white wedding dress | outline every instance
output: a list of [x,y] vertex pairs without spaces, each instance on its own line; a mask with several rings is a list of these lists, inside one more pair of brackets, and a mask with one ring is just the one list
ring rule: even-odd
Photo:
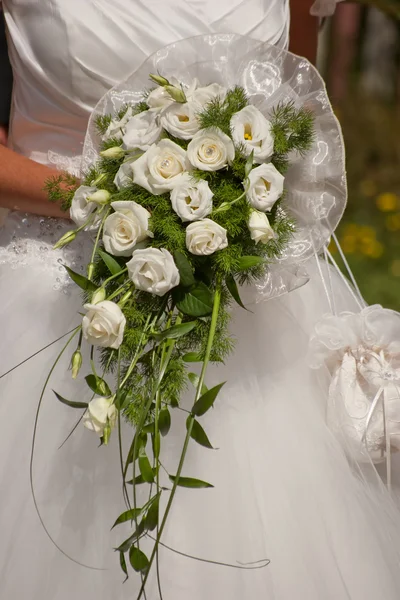
[[[253,314],[235,307],[232,329],[237,341],[236,350],[225,366],[210,369],[208,383],[229,381],[216,406],[205,421],[205,428],[217,452],[191,445],[184,473],[214,483],[213,490],[179,490],[163,541],[160,564],[163,598],[169,600],[398,600],[400,596],[400,518],[383,483],[352,468],[325,420],[328,381],[309,370],[306,358],[309,339],[317,320],[330,309],[315,260],[306,266],[311,279],[304,287],[282,297],[252,305]],[[37,404],[46,375],[66,338],[56,341],[79,323],[80,294],[68,281],[61,263],[68,262],[76,270],[83,269],[88,245],[82,240],[64,251],[52,251],[52,245],[70,225],[64,221],[11,213],[0,231],[0,423],[0,600],[129,600],[137,596],[139,579],[134,573],[125,584],[113,548],[127,536],[128,529],[109,531],[116,517],[124,510],[116,440],[108,447],[98,448],[97,438],[81,427],[61,446],[76,422],[76,413],[56,401],[51,388],[70,398],[82,399],[70,377],[67,357],[56,368],[40,412],[32,475],[38,508],[47,530],[60,549],[49,540],[35,510],[29,483],[31,441]],[[3,5],[8,26],[15,81],[10,143],[13,149],[40,162],[77,172],[89,113],[103,94],[115,83],[130,74],[151,52],[177,39],[203,33],[231,31],[286,46],[288,37],[288,3],[281,0],[94,0],[4,0]],[[336,310],[359,308],[339,277],[332,273]],[[167,437],[166,466],[173,472],[180,454],[181,435]],[[149,600],[161,599],[154,577],[146,594]],[[175,433],[184,427],[183,417],[173,412]],[[234,566],[223,566],[188,558],[182,554]]]

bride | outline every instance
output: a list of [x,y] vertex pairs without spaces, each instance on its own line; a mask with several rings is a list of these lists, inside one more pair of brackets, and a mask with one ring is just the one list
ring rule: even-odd
[[[10,210],[0,230],[1,337],[0,342],[0,473],[1,489],[0,600],[66,600],[72,597],[96,600],[136,598],[138,587],[134,576],[123,585],[113,548],[118,541],[109,527],[124,508],[116,465],[118,447],[98,448],[93,437],[80,427],[66,440],[74,424],[72,412],[54,401],[50,388],[44,399],[37,428],[34,461],[31,457],[32,434],[38,399],[54,358],[65,343],[65,334],[78,324],[81,298],[68,281],[61,263],[66,262],[79,272],[86,262],[87,246],[81,239],[63,251],[51,247],[70,226],[56,205],[48,203],[42,188],[46,179],[61,169],[78,174],[83,141],[90,112],[106,91],[137,68],[150,53],[175,40],[208,32],[236,32],[285,47],[288,43],[289,9],[287,0],[162,0],[84,0],[3,0],[15,81],[9,148],[0,148],[0,205]],[[233,332],[237,340],[236,352],[224,367],[215,370],[215,377],[230,382],[206,427],[220,451],[207,455],[192,447],[186,460],[192,473],[219,483],[213,491],[180,490],[166,530],[160,558],[163,597],[178,600],[231,600],[398,600],[400,593],[400,517],[389,494],[372,467],[361,471],[347,460],[343,448],[325,423],[328,381],[311,373],[305,356],[316,323],[329,309],[318,261],[306,265],[311,279],[305,286],[282,297],[252,306],[254,315],[235,309]],[[309,3],[293,0],[292,15],[293,51],[310,54],[313,36],[307,32]],[[358,311],[360,306],[338,276],[331,274],[336,310]],[[58,364],[52,379],[66,396],[75,394],[66,359]],[[147,598],[162,600],[155,581],[151,579]],[[168,448],[169,460],[177,459],[179,443],[172,438]],[[35,502],[29,484],[31,469]]]

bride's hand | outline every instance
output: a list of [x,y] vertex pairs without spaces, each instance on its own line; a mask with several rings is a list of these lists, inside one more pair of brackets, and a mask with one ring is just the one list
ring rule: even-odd
[[68,218],[68,214],[62,211],[58,205],[49,202],[44,187],[46,180],[50,177],[60,175],[59,171],[33,161],[12,151],[4,146],[0,145],[0,207],[40,215],[47,216]]

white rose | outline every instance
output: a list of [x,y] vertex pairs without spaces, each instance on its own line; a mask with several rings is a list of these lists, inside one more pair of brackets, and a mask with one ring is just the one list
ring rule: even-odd
[[159,86],[150,92],[147,98],[147,104],[150,109],[162,109],[168,106],[174,102],[168,92],[163,87]]
[[188,170],[189,165],[187,161],[186,151],[172,141],[167,139],[163,139],[156,145],[151,146],[147,151],[132,164],[133,178],[134,183],[143,187],[153,194],[158,195],[171,190],[178,182],[181,175]]
[[186,230],[186,244],[187,248],[192,254],[199,255],[209,255],[228,246],[227,231],[222,227],[210,219],[204,219],[190,224]]
[[252,211],[248,223],[248,227],[251,235],[251,239],[255,241],[256,245],[260,242],[263,244],[265,244],[276,237],[276,235],[274,231],[270,225],[267,215],[264,213],[256,211]]
[[126,112],[122,119],[112,119],[105,133],[102,137],[103,141],[106,141],[112,138],[117,137],[122,137],[125,131],[125,127],[129,120],[132,116],[132,107],[129,107]]
[[89,430],[94,432],[102,437],[108,422],[112,430],[115,426],[117,418],[117,410],[113,402],[113,398],[98,397],[90,401],[83,418],[83,425]]
[[105,300],[96,304],[85,304],[84,308],[89,312],[83,317],[82,326],[83,337],[91,344],[97,346],[118,349],[122,342],[126,320],[119,306],[113,302]]
[[228,90],[224,87],[216,83],[214,83],[205,87],[200,87],[194,90],[191,96],[191,100],[202,108],[203,108],[209,103],[217,98],[222,102],[224,101]]
[[132,258],[127,264],[129,276],[137,289],[151,293],[158,296],[162,296],[175,286],[179,285],[180,279],[179,272],[174,262],[172,255],[165,249],[148,248],[134,251]]
[[138,148],[144,151],[159,140],[162,130],[158,116],[154,111],[144,111],[129,119],[125,127],[125,130],[123,138],[123,145],[126,150],[130,150]]
[[103,235],[103,241],[106,251],[115,256],[131,256],[133,250],[136,245],[152,235],[148,228],[148,224],[150,213],[143,207],[133,201],[118,201],[110,203],[115,212],[107,217],[104,224]]
[[199,131],[200,127],[196,114],[197,110],[195,105],[191,101],[186,103],[174,103],[165,109],[162,113],[160,119],[162,127],[172,135],[180,139],[189,140]]
[[212,203],[213,193],[209,187],[208,181],[203,180],[195,180],[190,178],[182,177],[183,182],[175,187],[171,193],[171,202],[173,209],[184,222],[202,219],[212,212]]
[[246,191],[246,196],[248,201],[253,208],[265,212],[270,210],[274,204],[280,197],[283,193],[284,177],[274,166],[271,162],[252,169],[248,177],[248,187]]
[[254,151],[254,163],[261,163],[272,157],[274,146],[274,138],[271,124],[256,107],[249,105],[233,115],[231,121],[232,136],[234,141],[237,146],[244,145],[245,152],[248,156]]
[[132,164],[136,159],[136,157],[124,162],[119,168],[116,174],[114,179],[114,183],[118,190],[128,186],[132,185],[133,181],[133,177]]
[[[81,227],[88,219],[93,211],[97,209],[97,206],[95,202],[88,202],[87,198],[98,191],[96,187],[92,186],[87,186],[81,185],[76,191],[72,200],[70,211],[70,217],[78,227]],[[95,217],[93,223],[87,228],[90,230],[97,229],[100,220]]]
[[235,154],[234,146],[232,140],[218,128],[208,128],[199,131],[193,138],[189,144],[187,150],[187,155],[190,162],[195,168],[207,171],[215,171],[224,168],[233,161]]

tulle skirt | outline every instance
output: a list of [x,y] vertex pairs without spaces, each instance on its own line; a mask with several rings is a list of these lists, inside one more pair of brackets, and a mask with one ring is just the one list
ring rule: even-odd
[[[164,600],[244,600],[397,600],[400,596],[400,513],[379,478],[367,475],[349,463],[341,447],[325,424],[328,374],[317,374],[308,368],[306,354],[314,324],[329,308],[315,263],[309,263],[310,283],[284,297],[249,306],[252,312],[233,307],[232,331],[236,339],[236,350],[224,366],[211,367],[206,380],[209,385],[227,381],[214,408],[201,421],[215,450],[191,444],[182,475],[206,480],[215,487],[198,490],[179,488],[160,549],[160,583]],[[30,467],[33,426],[41,389],[53,362],[67,338],[51,344],[79,323],[80,293],[55,283],[55,268],[44,269],[38,263],[22,266],[3,261],[0,282],[1,313],[0,338],[1,373],[9,373],[0,379],[0,488],[0,600],[69,600],[73,598],[92,600],[130,600],[136,598],[141,580],[133,571],[125,585],[117,554],[112,550],[132,533],[129,523],[110,530],[117,516],[125,510],[122,493],[117,438],[114,434],[109,447],[99,447],[98,438],[80,425],[65,443],[80,414],[56,401],[52,388],[71,400],[86,397],[85,385],[72,382],[68,369],[69,351],[56,367],[40,410],[32,472],[37,505],[45,526],[40,522],[30,490]],[[174,409],[172,431],[164,442],[162,462],[170,473],[176,472],[185,430],[185,412]],[[342,280],[332,274],[337,309],[357,308]],[[160,600],[161,596],[155,577],[150,578],[147,599]],[[122,428],[123,444],[129,442],[129,428]]]

